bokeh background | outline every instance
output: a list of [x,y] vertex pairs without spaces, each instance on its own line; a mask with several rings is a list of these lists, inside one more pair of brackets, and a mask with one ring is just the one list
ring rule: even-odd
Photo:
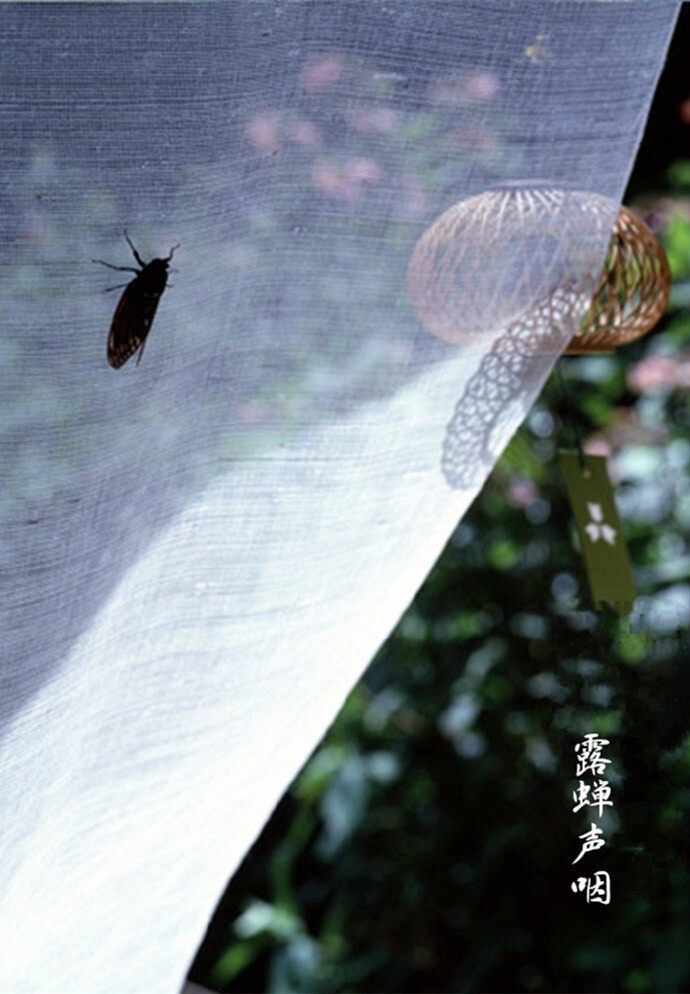
[[[554,375],[421,590],[228,886],[189,977],[213,990],[238,992],[501,991],[669,992],[690,990],[690,547],[690,69],[690,10],[685,5],[626,198],[663,241],[673,271],[674,289],[666,318],[652,335],[614,355],[560,360],[567,387]],[[629,620],[592,611],[557,459],[558,447],[573,445],[574,421],[591,452],[607,454],[640,596]],[[573,815],[574,745],[589,730],[609,738],[615,804],[603,821],[608,845],[596,857],[596,867],[610,870],[613,892],[610,907],[588,904],[571,890],[578,839],[591,820],[586,810]],[[363,156],[356,170],[323,165],[317,181],[337,202],[345,202],[373,179]],[[257,147],[275,140],[277,123],[268,117],[254,122]],[[359,123],[380,132],[393,124],[383,119]],[[474,76],[474,86],[488,88],[491,81]]]

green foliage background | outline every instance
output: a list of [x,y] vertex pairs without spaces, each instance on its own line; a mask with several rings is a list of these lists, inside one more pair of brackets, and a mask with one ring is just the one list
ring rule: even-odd
[[[190,977],[219,991],[326,992],[362,991],[684,991],[690,988],[690,670],[687,650],[690,613],[690,400],[690,160],[680,160],[667,172],[668,190],[635,205],[663,239],[675,279],[669,315],[654,334],[615,355],[562,360],[569,392],[553,378],[451,540],[436,567],[232,881]],[[584,438],[607,451],[640,597],[631,620],[593,614],[556,456],[559,445],[571,445],[574,418]],[[613,880],[611,906],[588,905],[569,885],[583,871],[571,865],[591,818],[585,810],[573,815],[574,745],[589,730],[609,737],[615,805],[604,820],[607,847],[592,857],[588,870],[607,868]]]

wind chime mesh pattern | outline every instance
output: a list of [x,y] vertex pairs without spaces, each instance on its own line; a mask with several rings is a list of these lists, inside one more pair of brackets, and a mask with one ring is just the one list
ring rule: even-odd
[[568,348],[569,353],[593,351],[610,351],[635,339],[645,333],[657,323],[665,312],[671,286],[671,273],[663,248],[641,219],[625,207],[621,207],[612,235],[604,266],[593,295],[592,303]]
[[[530,405],[581,316],[569,284],[542,284],[554,235],[533,222],[529,254],[495,246],[493,320],[477,340],[444,342],[419,323],[407,294],[406,273],[418,238],[453,205],[501,185],[530,180],[600,195],[613,204],[611,217],[575,241],[583,272],[599,273],[677,13],[676,2],[577,3],[512,0],[315,2],[5,4],[0,7],[3,361],[0,367],[1,546],[0,605],[0,988],[4,991],[177,992],[223,886],[413,595]],[[144,259],[161,258],[180,242],[140,363],[109,368],[105,346],[115,304],[108,273],[93,258],[129,265],[125,228]],[[515,313],[508,291],[516,272],[524,287],[542,286],[535,314]],[[519,351],[557,308],[560,314],[538,355]],[[440,456],[449,416],[459,403],[443,460]],[[521,322],[514,346],[502,347],[514,322]]]

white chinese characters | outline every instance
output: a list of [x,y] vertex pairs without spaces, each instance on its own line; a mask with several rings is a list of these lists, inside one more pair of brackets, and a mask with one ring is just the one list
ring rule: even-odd
[[600,738],[593,733],[587,733],[582,741],[574,747],[576,755],[576,774],[579,778],[589,771],[596,776],[602,776],[606,771],[606,767],[611,761],[602,756],[603,747],[609,745],[609,740]]
[[[593,733],[587,733],[574,748],[576,756],[576,774],[578,778],[578,786],[573,792],[573,814],[585,807],[595,808],[595,817],[602,818],[605,807],[612,807],[611,788],[609,781],[605,777],[610,760],[604,756],[603,749],[610,744],[608,740],[600,737]],[[571,890],[575,893],[584,893],[588,903],[609,904],[611,895],[611,880],[607,871],[599,870],[590,877],[579,877],[571,883]],[[604,847],[606,842],[602,828],[592,821],[589,830],[579,836],[582,844],[579,853],[573,861],[573,866],[587,855]],[[588,776],[592,776],[591,782],[582,778]]]
[[606,806],[612,806],[611,793],[611,788],[608,780],[600,780],[591,785],[580,780],[577,790],[573,792],[573,799],[576,805],[573,809],[573,813],[576,813],[586,805],[599,808],[599,817],[601,818],[603,814],[603,808]]
[[585,892],[587,903],[599,903],[607,905],[610,903],[611,886],[610,883],[610,874],[606,871],[596,871],[591,878],[580,877],[571,884],[571,888],[574,893]]
[[580,839],[584,840],[582,848],[580,853],[573,862],[573,864],[577,862],[588,852],[597,850],[605,845],[605,841],[602,837],[603,831],[593,823],[590,830],[579,837]]

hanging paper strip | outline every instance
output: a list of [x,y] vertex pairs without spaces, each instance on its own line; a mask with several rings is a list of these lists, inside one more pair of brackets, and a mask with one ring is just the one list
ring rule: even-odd
[[618,513],[604,457],[563,451],[560,456],[568,494],[575,518],[593,600],[598,609],[606,602],[612,602],[620,614],[630,614],[635,596],[634,581]]

